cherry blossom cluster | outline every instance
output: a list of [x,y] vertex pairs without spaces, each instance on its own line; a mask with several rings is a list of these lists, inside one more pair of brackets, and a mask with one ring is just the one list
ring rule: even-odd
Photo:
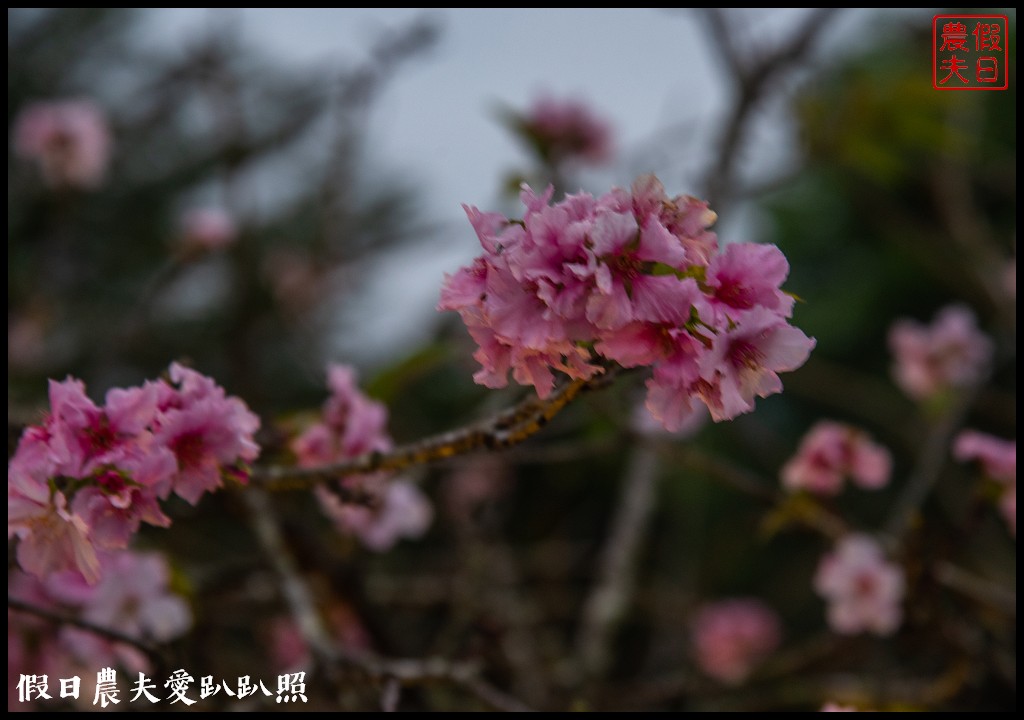
[[842,490],[845,478],[849,477],[853,483],[864,489],[878,489],[888,484],[890,478],[892,463],[891,455],[887,449],[876,443],[862,430],[846,424],[833,421],[820,421],[814,425],[802,439],[796,455],[787,462],[781,470],[782,482],[787,489],[794,491],[803,489],[815,494],[826,495],[836,495]]
[[[103,579],[92,585],[77,571],[55,572],[42,579],[13,568],[9,575],[9,596],[39,609],[71,614],[78,619],[144,642],[164,643],[182,636],[192,625],[191,610],[184,599],[170,591],[170,568],[161,553],[123,552],[98,554]],[[133,673],[151,671],[149,658],[137,648],[71,625],[56,626],[26,613],[9,611],[9,674],[29,671],[54,677],[95,676],[96,668],[121,667]]]
[[759,600],[752,598],[734,598],[706,605],[699,609],[692,623],[693,644],[697,663],[705,674],[727,684],[741,684],[759,664],[778,648],[781,640],[780,622],[776,612]]
[[89,189],[94,188],[102,183],[110,157],[111,137],[104,114],[94,102],[85,98],[36,102],[24,108],[14,122],[14,139],[15,151],[20,157],[37,162],[45,182],[51,187]]
[[505,387],[509,371],[519,384],[534,386],[542,399],[552,392],[557,371],[571,378],[590,379],[608,364],[653,368],[645,406],[669,431],[676,431],[696,409],[695,399],[706,404],[714,421],[727,420],[754,409],[754,396],[766,397],[783,389],[777,373],[796,369],[805,362],[815,342],[789,323],[795,300],[780,289],[790,269],[783,253],[773,245],[741,243],[727,245],[720,253],[716,236],[707,229],[716,218],[704,202],[688,196],[668,197],[659,179],[649,174],[638,179],[629,191],[617,188],[598,198],[581,192],[551,206],[552,188],[538,196],[525,184],[520,195],[526,212],[522,221],[468,207],[464,208],[485,252],[470,265],[445,278],[438,309],[458,311],[478,347],[474,356],[482,367],[473,378],[488,387]]
[[905,578],[902,569],[897,565],[888,561],[881,545],[870,536],[859,533],[851,533],[839,540],[833,552],[826,554],[819,564],[814,580],[815,590],[828,601],[827,619],[831,628],[839,634],[856,634],[867,631],[883,636],[892,634],[902,622],[902,602],[905,590]]
[[924,400],[946,391],[975,383],[980,379],[994,352],[993,342],[978,328],[974,314],[964,305],[952,305],[941,309],[931,324],[926,326],[907,318],[896,321],[889,331],[889,345],[894,357],[892,372],[896,383],[907,395],[916,400]]
[[86,395],[85,384],[78,380],[49,381],[50,409],[42,425],[27,427],[9,464],[8,501],[8,536],[18,536],[17,558],[22,569],[42,577],[56,571],[77,570],[92,584],[102,575],[97,550],[124,549],[142,522],[166,528],[171,521],[159,504],[173,493],[194,505],[204,493],[221,487],[225,478],[247,482],[249,465],[260,453],[253,437],[261,422],[238,397],[230,397],[212,379],[174,362],[169,368],[169,382],[162,379],[129,389],[110,389],[101,408]]
[[531,139],[544,157],[551,162],[579,159],[593,163],[607,162],[612,157],[611,128],[605,121],[598,117],[582,102],[541,96],[535,101],[524,118],[520,118],[521,130]]
[[965,430],[954,440],[953,455],[962,462],[978,461],[983,469],[985,475],[1000,487],[999,498],[999,509],[1012,535],[1016,535],[1016,442],[1002,439],[973,430]]
[[[344,461],[374,451],[385,452],[393,446],[386,428],[388,411],[384,405],[369,398],[359,390],[354,369],[346,365],[332,364],[328,368],[328,386],[332,394],[324,404],[321,418],[292,441],[291,446],[300,467],[312,467]],[[386,474],[375,473],[345,479],[341,482],[377,496],[378,501],[374,507],[345,503],[328,487],[319,484],[314,491],[324,511],[343,533],[357,537],[365,546],[376,551],[388,550],[402,537],[414,538],[421,536],[433,520],[433,510],[428,500],[414,484],[401,480],[389,480]]]

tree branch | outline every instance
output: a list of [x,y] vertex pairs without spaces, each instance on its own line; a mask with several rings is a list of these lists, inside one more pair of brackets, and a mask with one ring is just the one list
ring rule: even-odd
[[640,446],[632,451],[613,523],[603,548],[597,580],[586,599],[582,613],[583,617],[577,639],[577,658],[586,674],[593,678],[602,676],[610,666],[612,658],[610,649],[615,629],[631,598],[635,582],[635,564],[655,502],[655,490],[658,473],[658,457],[652,448]]
[[745,134],[747,122],[771,81],[785,69],[805,57],[827,19],[836,12],[837,8],[821,8],[808,14],[803,23],[792,35],[789,40],[761,58],[745,58],[739,55],[734,37],[720,9],[707,9],[702,15],[708,25],[715,48],[729,67],[736,89],[737,96],[730,115],[724,123],[715,164],[710,170],[705,181],[706,197],[711,207],[722,213],[734,183],[734,164]]
[[[397,447],[387,452],[374,452],[334,464],[305,468],[282,466],[257,467],[253,471],[251,482],[256,486],[272,490],[290,490],[307,489],[316,485],[347,476],[390,470],[399,470],[461,455],[481,449],[493,450],[506,448],[521,443],[539,431],[555,416],[584,390],[603,386],[616,374],[610,371],[590,380],[573,380],[558,387],[544,400],[531,396],[513,407],[479,423]],[[334,487],[343,501],[358,504],[371,504],[375,499],[363,491]]]
[[164,665],[164,657],[159,647],[149,642],[126,634],[120,631],[87,621],[65,612],[61,612],[42,608],[9,595],[8,600],[9,609],[30,614],[53,623],[72,626],[94,634],[111,641],[127,644],[146,654],[156,665],[160,666]]

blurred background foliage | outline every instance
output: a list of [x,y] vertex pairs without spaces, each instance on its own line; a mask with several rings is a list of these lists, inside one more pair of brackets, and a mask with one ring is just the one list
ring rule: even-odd
[[[37,167],[9,153],[9,324],[31,328],[40,341],[15,358],[9,383],[15,399],[37,396],[44,379],[72,372],[95,388],[134,383],[158,373],[172,357],[185,359],[217,377],[259,411],[281,411],[322,385],[323,360],[333,307],[360,287],[359,276],[345,270],[363,258],[417,237],[415,194],[395,170],[371,166],[360,144],[366,113],[376,93],[402,63],[430,49],[437,30],[428,24],[411,25],[379,40],[368,63],[334,75],[289,68],[244,45],[227,21],[179,52],[161,52],[132,42],[137,12],[123,8],[9,12],[9,127],[20,110],[33,100],[86,97],[98,102],[108,115],[116,143],[108,180],[98,190],[52,189],[40,180]],[[186,210],[207,207],[223,209],[236,221],[240,237],[223,253],[190,253],[182,241],[181,219]]]
[[[1001,587],[1015,589],[1015,542],[980,493],[973,469],[945,458],[935,491],[921,508],[900,559],[910,576],[905,625],[893,638],[832,636],[810,580],[830,542],[805,521],[824,511],[868,532],[882,527],[943,406],[916,406],[892,383],[886,334],[901,315],[925,322],[950,301],[969,304],[999,348],[994,372],[964,421],[970,427],[1015,440],[1015,301],[1000,281],[1015,252],[1015,14],[1010,25],[1010,89],[1002,92],[936,92],[930,84],[930,27],[892,24],[854,55],[808,67],[790,106],[801,140],[794,172],[763,188],[733,189],[754,212],[756,240],[778,244],[793,268],[786,288],[800,297],[794,322],[818,343],[806,367],[782,377],[786,390],[732,423],[705,426],[687,439],[638,433],[633,413],[645,378],[632,374],[576,403],[528,444],[493,457],[465,458],[415,472],[438,512],[428,536],[376,555],[337,535],[307,494],[281,493],[275,504],[287,537],[326,615],[384,656],[478,659],[494,684],[537,707],[617,710],[814,709],[835,696],[882,709],[1005,710],[1015,707],[1015,614],[935,583],[936,562],[953,561]],[[355,262],[416,240],[426,232],[415,189],[402,182],[400,168],[379,167],[361,145],[368,110],[391,75],[444,39],[431,24],[414,24],[377,39],[369,63],[332,76],[271,64],[224,24],[176,54],[130,44],[135,12],[118,9],[9,10],[9,127],[27,102],[49,98],[90,96],[109,113],[116,145],[107,181],[95,191],[52,190],[34,165],[8,153],[9,421],[14,435],[45,406],[46,378],[82,377],[97,401],[107,388],[155,377],[174,359],[185,360],[247,401],[263,420],[264,459],[289,461],[284,441],[324,399],[323,363],[342,360],[328,343],[336,308],[363,287]],[[234,495],[220,492],[194,508],[175,504],[173,528],[142,532],[144,542],[169,552],[196,617],[196,627],[173,651],[192,675],[273,677],[271,627],[287,610]],[[389,405],[391,433],[400,443],[464,424],[522,397],[520,389],[490,391],[472,384],[472,343],[454,315],[440,323],[436,339],[385,365],[361,369],[364,388]],[[638,446],[653,447],[659,459],[657,500],[636,565],[636,591],[612,638],[613,662],[599,682],[582,683],[572,663],[573,641],[631,457]],[[819,417],[863,426],[895,454],[894,483],[878,493],[851,490],[810,510],[778,492],[778,470]],[[782,614],[784,648],[743,686],[727,688],[701,676],[691,659],[688,619],[700,601],[736,595],[757,595]],[[190,253],[179,243],[181,212],[199,204],[228,209],[240,227],[238,240],[223,250]],[[352,680],[332,694],[322,674],[307,680],[312,708],[376,708],[380,689]],[[478,702],[444,683],[405,690],[401,709],[474,709]],[[698,192],[663,177],[669,192]]]

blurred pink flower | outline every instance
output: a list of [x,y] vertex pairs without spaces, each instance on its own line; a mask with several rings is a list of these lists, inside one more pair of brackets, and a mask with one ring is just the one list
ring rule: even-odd
[[[163,643],[181,637],[192,625],[191,611],[183,598],[169,591],[170,568],[161,554],[126,551],[101,556],[102,581],[91,586],[79,571],[54,572],[44,580],[15,569],[9,570],[9,595],[40,609],[69,613],[81,620],[145,641]],[[48,673],[53,677],[83,676],[83,688],[87,687],[89,675],[95,678],[98,667],[119,667],[132,672],[151,671],[150,659],[137,648],[70,625],[61,626],[40,622],[29,614],[9,612],[9,666],[13,663],[21,672]]]
[[45,181],[52,187],[95,188],[102,182],[110,156],[111,137],[103,111],[89,99],[76,99],[33,103],[24,108],[15,120],[14,138],[15,150],[20,157],[38,162]]
[[238,231],[236,224],[232,216],[226,211],[220,208],[212,207],[191,209],[182,215],[181,222],[181,237],[180,241],[183,247],[190,249],[194,248],[209,251],[216,250],[230,245],[237,239]]
[[[352,459],[369,452],[390,450],[392,443],[386,428],[387,410],[385,406],[362,393],[357,386],[355,369],[347,365],[329,364],[328,369],[328,385],[332,393],[323,406],[321,421],[313,424],[290,443],[300,466],[309,467]],[[346,503],[327,486],[317,486],[315,493],[325,513],[343,533],[356,536],[368,549],[380,552],[390,549],[400,538],[419,538],[427,529],[433,520],[433,509],[428,499],[416,486],[406,481],[389,479],[385,474],[373,474],[346,478],[343,483],[377,497],[378,503],[373,507]]]
[[700,608],[692,623],[692,634],[696,660],[704,673],[724,683],[733,684],[742,683],[758,665],[777,648],[781,640],[781,629],[777,614],[769,607],[757,599],[747,598],[736,598],[717,602]]
[[887,561],[882,547],[868,535],[854,533],[841,539],[832,553],[825,554],[819,565],[814,580],[815,591],[829,602],[827,614],[829,624],[836,633],[855,634],[866,631],[881,635],[891,635],[902,622],[902,602],[905,589],[905,581],[902,569],[897,565]]
[[[292,673],[310,670],[313,666],[313,659],[302,633],[292,615],[278,617],[271,622],[269,629],[269,643],[272,663],[278,671]],[[332,637],[342,649],[358,652],[370,650],[372,643],[371,636],[354,608],[343,600],[335,597],[323,612],[325,623]]]
[[973,430],[965,430],[958,435],[954,442],[953,454],[956,459],[963,462],[978,460],[990,478],[1006,485],[1016,485],[1016,441],[1005,440]]
[[965,430],[959,434],[954,443],[953,451],[954,457],[963,462],[977,460],[981,465],[985,473],[990,479],[1003,486],[1000,496],[999,507],[1012,535],[1016,535],[1016,442],[1002,439],[972,430]]
[[14,473],[9,470],[8,505],[8,538],[18,536],[17,556],[19,567],[41,578],[55,572],[74,570],[81,572],[90,582],[97,582],[100,571],[95,546],[90,536],[88,527],[84,520],[67,509],[67,499],[61,491],[55,491],[51,494],[47,485]]
[[467,458],[464,464],[458,464],[442,485],[443,503],[449,517],[459,527],[472,527],[481,509],[496,505],[498,500],[507,494],[512,482],[510,471],[505,461],[497,455],[485,454]]
[[822,706],[821,712],[858,712],[857,708],[848,705],[844,705],[832,702],[829,702]]
[[1015,537],[1016,533],[1016,486],[1015,483],[1003,493],[1000,501],[999,508],[1012,535]]
[[362,393],[357,386],[355,369],[350,366],[332,363],[328,367],[328,384],[331,394],[323,406],[321,421],[311,426],[292,442],[292,450],[296,453],[299,466],[307,467],[350,459],[371,451],[385,451],[391,448],[391,439],[386,429],[387,411],[385,406]]
[[191,612],[186,602],[179,596],[170,592],[171,571],[165,557],[161,554],[129,551],[109,554],[103,561],[103,580],[93,588],[92,598],[83,605],[82,618],[103,627],[115,628],[130,636],[161,643],[177,638],[186,633],[192,624]]
[[595,115],[585,103],[577,100],[565,100],[542,96],[535,100],[525,116],[521,118],[521,129],[535,144],[542,157],[551,162],[579,159],[592,163],[603,163],[609,161],[613,155],[610,124]]
[[386,480],[378,475],[364,480],[363,488],[379,495],[378,504],[374,507],[345,503],[327,487],[317,486],[315,493],[324,511],[342,532],[356,536],[368,549],[378,552],[388,551],[402,538],[413,539],[421,537],[431,525],[434,512],[429,499],[412,483],[402,480]]
[[850,477],[855,484],[866,489],[877,489],[883,487],[889,482],[892,462],[890,452],[870,439],[866,432],[852,426],[832,421],[820,421],[813,426],[803,438],[796,454],[782,467],[781,476],[784,486],[790,490],[803,489],[820,495],[834,495],[840,493],[845,478]]
[[946,390],[970,385],[980,378],[994,351],[993,343],[977,326],[973,313],[965,306],[955,305],[946,307],[939,311],[931,325],[925,326],[909,319],[900,319],[893,324],[889,333],[889,345],[894,357],[893,373],[896,384],[913,399],[923,400]]

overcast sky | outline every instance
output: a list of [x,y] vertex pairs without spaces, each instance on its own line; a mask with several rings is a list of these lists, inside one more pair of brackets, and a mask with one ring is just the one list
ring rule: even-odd
[[[496,210],[502,174],[526,165],[524,152],[494,120],[493,109],[499,103],[524,110],[539,93],[582,99],[612,124],[619,160],[605,172],[587,176],[588,189],[599,194],[614,184],[628,185],[639,172],[658,171],[670,194],[699,193],[698,182],[728,97],[722,73],[699,18],[689,11],[646,8],[624,9],[423,9],[407,8],[249,9],[160,9],[153,12],[149,31],[168,44],[183,42],[223,12],[237,13],[243,39],[290,63],[343,68],[364,57],[379,34],[424,15],[437,19],[442,31],[437,46],[397,74],[372,110],[369,146],[380,160],[407,173],[425,189],[430,220],[441,229],[436,237],[387,260],[388,270],[369,268],[379,278],[368,295],[353,304],[347,322],[356,323],[372,311],[376,335],[366,327],[359,362],[398,351],[397,341],[415,341],[429,333],[443,273],[469,261],[480,250],[461,209],[462,202]],[[769,46],[796,26],[806,9],[738,10],[730,16],[751,48]],[[755,128],[755,140],[745,158],[755,172],[768,172],[786,158],[792,147],[789,127],[780,113],[768,113]],[[825,36],[820,56],[833,54],[878,16],[864,11],[847,11]],[[749,233],[750,221],[722,217],[718,230]],[[394,278],[401,273],[402,293],[395,292]],[[672,138],[666,145],[650,141],[658,136]],[[926,24],[931,14],[920,14]]]

